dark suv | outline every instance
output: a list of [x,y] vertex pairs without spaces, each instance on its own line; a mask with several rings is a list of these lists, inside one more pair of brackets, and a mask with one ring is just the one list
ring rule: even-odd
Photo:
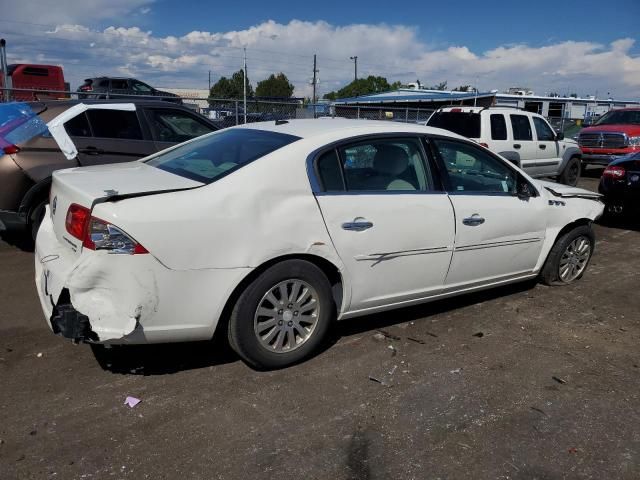
[[159,101],[135,101],[136,110],[130,111],[101,109],[87,110],[63,124],[78,153],[71,161],[66,158],[46,125],[50,121],[78,103],[89,105],[108,104],[117,102],[87,100],[83,102],[73,101],[60,101],[0,104],[0,202],[0,231],[29,228],[32,235],[36,233],[48,199],[52,172],[59,169],[136,160],[176,144],[219,129],[210,120],[186,107]]
[[79,99],[91,98],[94,99],[130,99],[132,95],[147,97],[158,97],[158,100],[162,100],[180,104],[183,101],[175,94],[158,90],[145,83],[133,78],[100,77],[84,79],[84,84],[77,89]]

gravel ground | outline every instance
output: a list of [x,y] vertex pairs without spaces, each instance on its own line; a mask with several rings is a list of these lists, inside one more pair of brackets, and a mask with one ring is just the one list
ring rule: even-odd
[[[88,345],[75,346],[51,334],[44,322],[34,288],[32,254],[0,242],[0,423],[0,478],[57,478],[62,479],[149,478],[441,479],[640,479],[640,314],[638,270],[640,266],[640,227],[597,226],[597,251],[584,278],[573,286],[552,288],[529,283],[340,323],[326,349],[308,362],[279,372],[253,372],[218,342],[128,349],[98,363]],[[133,409],[122,404],[129,394],[143,401]],[[582,186],[595,189],[596,178],[586,178]]]

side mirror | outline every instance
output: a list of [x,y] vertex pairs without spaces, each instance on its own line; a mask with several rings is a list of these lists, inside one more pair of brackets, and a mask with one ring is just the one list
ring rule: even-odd
[[563,140],[564,138],[564,133],[562,132],[560,132],[556,134],[556,140]]

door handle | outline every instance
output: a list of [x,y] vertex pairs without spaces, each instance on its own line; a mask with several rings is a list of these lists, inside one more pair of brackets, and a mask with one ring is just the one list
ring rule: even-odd
[[94,155],[103,154],[104,150],[92,146],[88,146],[88,147],[79,150],[81,154],[82,153],[90,155]]
[[544,150],[545,148],[546,150],[546,146],[545,144],[541,144],[540,143],[539,148]]
[[363,231],[372,227],[373,227],[373,223],[368,221],[362,220],[357,220],[357,219],[352,222],[347,222],[342,224],[342,229],[350,231]]
[[521,145],[519,144],[515,144],[512,146],[516,149],[520,149],[521,147]]
[[470,217],[464,218],[462,222],[464,224],[470,226],[477,226],[482,224],[485,222],[485,218],[480,217],[480,215],[476,213]]

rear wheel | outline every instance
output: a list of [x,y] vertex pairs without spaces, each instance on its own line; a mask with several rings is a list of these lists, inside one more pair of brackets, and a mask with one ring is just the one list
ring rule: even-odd
[[544,265],[540,275],[542,282],[548,285],[564,285],[572,283],[582,277],[592,256],[595,244],[595,236],[590,226],[584,225],[573,229],[558,238],[550,252]]
[[558,178],[559,183],[571,186],[576,186],[580,178],[582,169],[581,160],[579,157],[571,157],[560,176]]
[[309,356],[320,344],[327,331],[335,310],[330,284],[322,270],[312,263],[302,260],[288,260],[277,264],[264,271],[248,285],[237,301],[229,319],[228,336],[230,345],[247,364],[260,369],[272,369],[285,367],[298,362]]

